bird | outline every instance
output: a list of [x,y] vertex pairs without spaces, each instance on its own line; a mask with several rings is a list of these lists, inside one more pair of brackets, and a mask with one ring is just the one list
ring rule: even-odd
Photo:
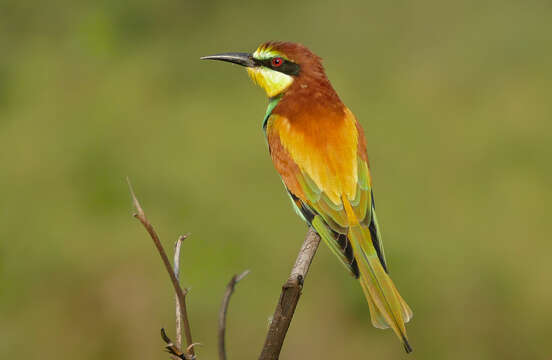
[[349,108],[345,106],[328,79],[321,58],[299,42],[269,41],[261,44],[253,53],[229,52],[201,57],[202,60],[215,60],[233,63],[245,67],[251,79],[265,91],[268,98],[268,106],[262,124],[273,163],[282,180],[297,214],[314,229],[346,268],[359,281],[369,307],[372,325],[377,328],[391,328],[399,339],[407,353],[413,351],[407,336],[405,324],[413,317],[413,312],[401,296],[389,275],[381,234],[376,215],[373,188],[363,128]]

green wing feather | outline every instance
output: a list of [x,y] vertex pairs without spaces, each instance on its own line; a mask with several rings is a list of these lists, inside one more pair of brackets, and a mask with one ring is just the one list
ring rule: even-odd
[[[299,199],[292,197],[292,202],[297,213],[316,230],[327,245],[340,261],[357,278],[358,272],[349,242],[345,237],[348,233],[348,219],[342,203],[336,204],[325,195],[308,175],[301,171],[295,176],[308,202],[306,203]],[[358,182],[355,198],[350,201],[357,217],[367,224],[374,223],[374,228],[379,231],[376,221],[372,198],[372,190],[370,184],[369,170],[366,161],[358,156]],[[381,255],[382,264],[386,270],[385,260],[383,256],[383,249],[381,245],[381,237],[378,233],[378,242],[373,245]],[[344,239],[341,244],[339,241],[341,234]],[[305,211],[311,214],[306,216]]]

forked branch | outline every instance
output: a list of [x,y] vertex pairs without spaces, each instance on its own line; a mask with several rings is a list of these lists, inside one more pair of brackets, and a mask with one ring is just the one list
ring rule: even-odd
[[[310,228],[303,243],[289,277],[282,287],[282,291],[271,322],[259,360],[274,360],[278,359],[288,330],[301,294],[302,288],[310,266],[320,242],[320,237],[314,230]],[[130,182],[127,178],[129,188],[136,211],[134,215],[142,224],[152,239],[159,253],[173,285],[177,300],[177,339],[176,344],[172,342],[163,329],[161,329],[162,338],[167,344],[166,348],[173,358],[190,360],[195,359],[194,346],[187,311],[185,299],[186,292],[181,287],[178,279],[180,246],[186,236],[181,236],[178,240],[175,247],[174,267],[173,269],[165,251],[156,232],[146,216],[134,192]],[[226,360],[225,337],[226,323],[229,301],[237,283],[249,273],[249,270],[233,277],[227,286],[219,314],[219,345],[218,349],[219,355],[219,360]],[[183,327],[187,345],[185,350],[181,351],[181,327]]]
[[134,192],[129,179],[127,178],[128,185],[136,212],[133,216],[139,220],[148,232],[154,243],[162,259],[164,265],[168,273],[178,299],[180,311],[184,328],[184,332],[187,344],[188,355],[193,358],[194,354],[192,336],[186,308],[185,295],[186,294],[181,287],[172,267],[165,251],[156,232],[151,224],[148,220]]

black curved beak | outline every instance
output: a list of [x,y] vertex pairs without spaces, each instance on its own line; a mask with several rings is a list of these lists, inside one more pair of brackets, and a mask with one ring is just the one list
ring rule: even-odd
[[200,60],[216,60],[229,62],[233,63],[247,67],[252,67],[257,66],[251,54],[247,53],[229,52],[230,53],[225,53],[208,56],[201,57]]

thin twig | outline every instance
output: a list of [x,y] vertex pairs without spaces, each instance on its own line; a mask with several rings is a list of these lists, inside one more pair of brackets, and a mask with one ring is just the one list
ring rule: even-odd
[[[182,349],[182,317],[180,307],[180,303],[178,299],[178,296],[175,292],[175,302],[176,304],[175,308],[176,332],[176,345],[178,349]],[[175,249],[173,263],[173,270],[176,278],[180,285],[180,253],[182,242],[190,235],[188,234],[185,235],[181,235],[175,244]]]
[[194,343],[188,346],[184,352],[177,347],[167,335],[163,327],[161,330],[161,336],[166,345],[165,349],[169,354],[172,359],[179,360],[177,359],[186,360],[194,360],[196,359],[195,355],[190,355],[190,354],[194,347],[202,344],[198,343]]
[[169,260],[157,234],[151,224],[147,219],[145,214],[135,194],[129,179],[127,178],[129,189],[136,212],[133,216],[139,220],[148,232],[154,243],[161,257],[165,267],[169,275],[180,304],[180,309],[182,317],[182,321],[184,326],[184,331],[189,351],[189,355],[194,356],[193,343],[187,312],[185,300],[185,293],[182,289],[174,273]]
[[225,340],[226,320],[229,303],[230,298],[234,291],[235,285],[245,277],[249,274],[250,270],[246,270],[238,275],[233,276],[230,281],[227,285],[226,289],[221,306],[219,314],[218,342],[219,360],[227,360],[225,345]]
[[276,307],[264,345],[259,360],[277,360],[281,351],[282,346],[300,296],[302,287],[311,263],[320,242],[320,237],[311,227],[307,234],[304,242],[300,250],[294,266],[288,279],[283,286],[279,301]]
[[165,350],[166,349],[172,359],[177,360],[179,359],[186,360],[186,356],[176,344],[172,342],[172,341],[167,335],[164,329],[165,328],[161,328],[161,336],[164,341],[166,344]]

